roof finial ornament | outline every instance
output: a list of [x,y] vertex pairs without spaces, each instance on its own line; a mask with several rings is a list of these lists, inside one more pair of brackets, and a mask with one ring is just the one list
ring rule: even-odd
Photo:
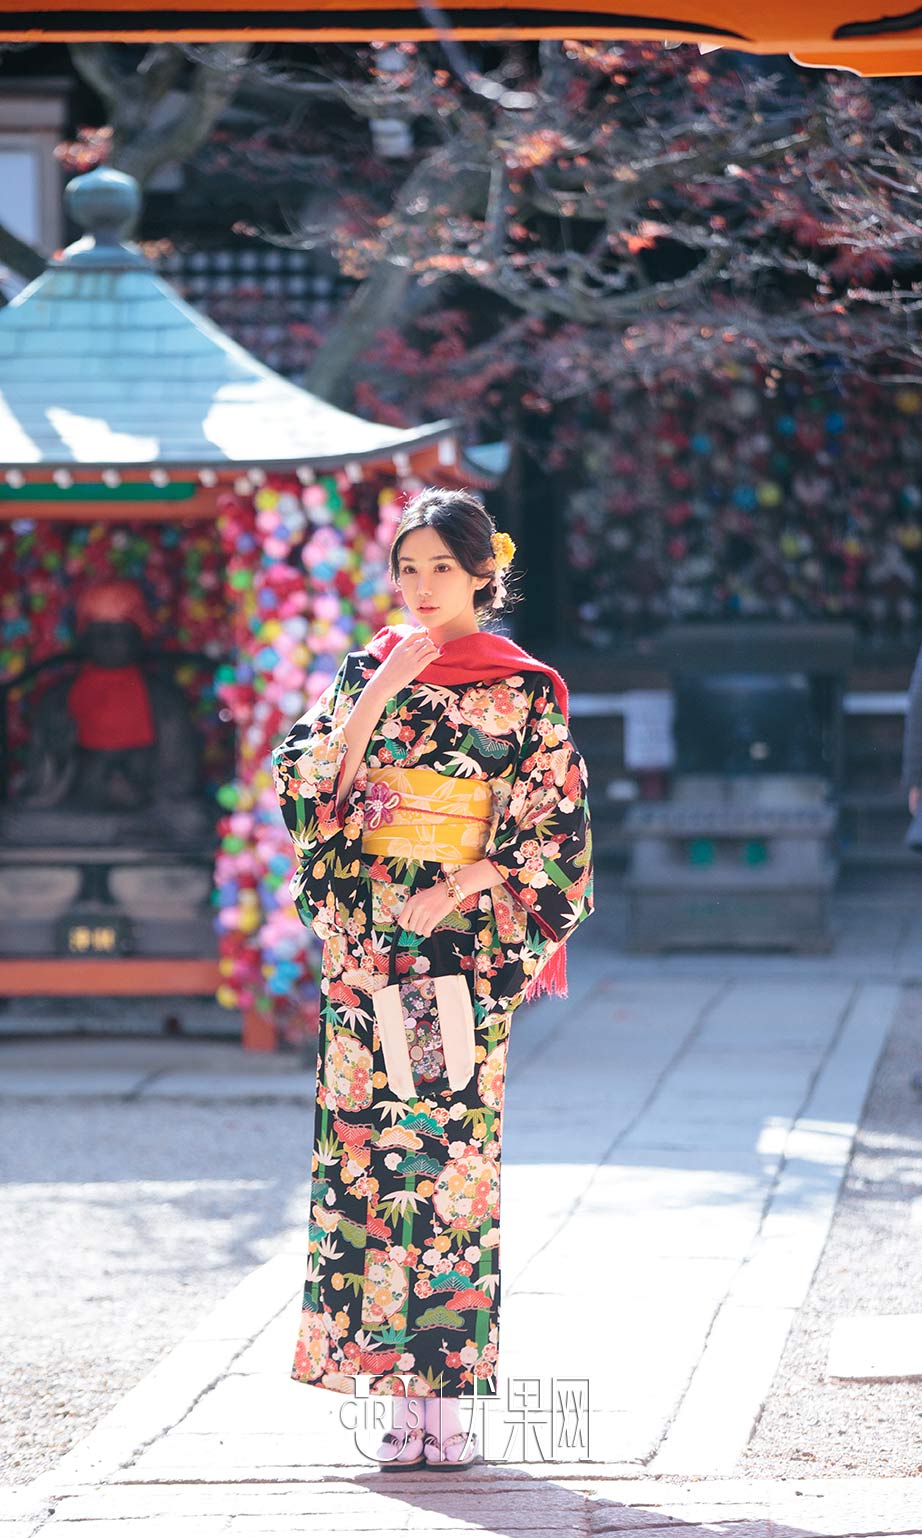
[[65,206],[70,217],[88,232],[66,249],[61,259],[66,262],[103,267],[146,265],[145,258],[133,247],[124,243],[123,237],[134,225],[141,208],[141,192],[136,178],[105,166],[72,178],[64,190]]

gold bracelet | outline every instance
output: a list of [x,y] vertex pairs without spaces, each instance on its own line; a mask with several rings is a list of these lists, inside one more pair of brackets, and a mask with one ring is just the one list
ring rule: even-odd
[[443,865],[443,878],[453,898],[458,906],[465,900],[466,895],[461,888],[454,874],[451,874],[445,870]]

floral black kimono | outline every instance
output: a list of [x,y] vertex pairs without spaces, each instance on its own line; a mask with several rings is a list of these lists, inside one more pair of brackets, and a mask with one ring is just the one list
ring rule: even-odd
[[[335,795],[347,746],[341,729],[377,662],[368,652],[349,652],[332,683],[272,754],[277,793],[299,860],[289,889],[301,919],[324,941],[306,1286],[291,1377],[346,1394],[356,1392],[356,1375],[369,1375],[369,1392],[463,1397],[496,1393],[500,1289],[500,1164],[505,1067],[511,1019],[529,983],[559,946],[594,909],[586,765],[572,741],[549,676],[535,669],[494,681],[449,687],[413,682],[387,701],[339,816]],[[363,853],[363,828],[370,809],[369,769],[419,766],[488,783],[492,810],[484,856],[503,874],[503,884],[472,894],[426,936],[399,929],[396,971],[417,1096],[403,1101],[389,1088],[373,1006],[374,990],[386,986],[397,916],[411,892],[439,880],[442,871],[423,846],[392,857]],[[446,1076],[433,978],[460,970],[472,991],[476,1066],[464,1090],[452,1091]]]

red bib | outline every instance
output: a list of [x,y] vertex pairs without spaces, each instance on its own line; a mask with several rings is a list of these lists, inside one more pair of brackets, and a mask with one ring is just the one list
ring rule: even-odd
[[88,662],[82,665],[67,697],[67,710],[76,722],[78,744],[84,749],[108,751],[154,746],[156,738],[148,688],[142,669],[137,666],[107,668]]

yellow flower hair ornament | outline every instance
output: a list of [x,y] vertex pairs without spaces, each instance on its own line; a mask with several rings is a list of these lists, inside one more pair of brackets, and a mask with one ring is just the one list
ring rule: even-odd
[[507,533],[497,531],[491,537],[491,544],[495,560],[495,569],[498,571],[509,565],[513,558],[516,548],[514,541]]

